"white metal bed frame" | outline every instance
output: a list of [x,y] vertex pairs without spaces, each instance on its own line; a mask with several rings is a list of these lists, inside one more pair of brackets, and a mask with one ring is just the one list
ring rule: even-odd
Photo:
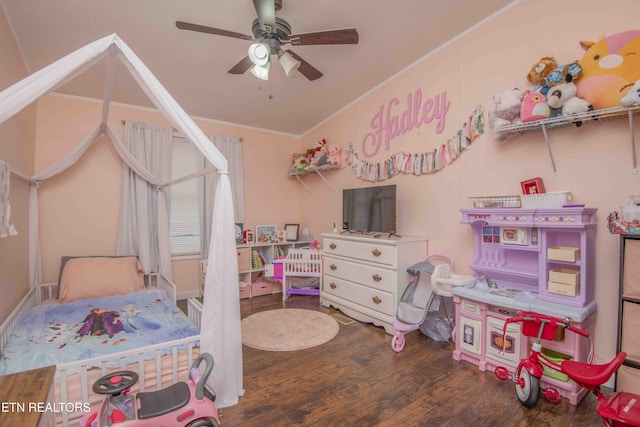
[[[137,360],[137,370],[140,378],[138,383],[140,391],[158,390],[164,387],[163,382],[161,364],[162,357],[171,357],[171,384],[178,382],[178,357],[179,347],[186,346],[187,358],[187,367],[191,366],[194,359],[194,348],[199,347],[200,335],[181,339],[98,357],[57,365],[55,378],[59,383],[60,395],[56,396],[57,402],[68,402],[70,377],[79,375],[81,380],[82,402],[90,402],[90,396],[89,392],[92,385],[88,383],[89,370],[101,369],[100,375],[106,374],[109,369],[113,370],[116,361],[121,369],[131,369],[132,364],[124,362],[134,356]],[[2,354],[6,343],[24,312],[46,300],[54,298],[57,293],[57,283],[47,283],[38,285],[29,291],[0,327],[0,354]],[[162,275],[153,273],[144,278],[146,288],[153,287],[165,290],[169,298],[176,303],[176,285]],[[203,305],[197,300],[192,298],[188,300],[188,318],[200,328]],[[146,374],[145,354],[155,351],[155,381]],[[58,418],[58,424],[64,427],[69,427],[69,413],[61,412]]]

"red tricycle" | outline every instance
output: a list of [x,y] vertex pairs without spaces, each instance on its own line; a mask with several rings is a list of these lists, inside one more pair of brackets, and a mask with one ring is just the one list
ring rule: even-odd
[[[94,383],[92,390],[97,394],[106,395],[103,403],[84,415],[79,423],[79,427],[100,427],[117,425],[119,427],[159,427],[163,426],[198,427],[218,427],[220,423],[215,403],[215,393],[206,386],[206,381],[213,368],[213,357],[208,353],[202,353],[194,361],[190,369],[188,381],[176,383],[164,389],[148,392],[141,392],[134,396],[129,395],[130,388],[138,382],[138,374],[132,371],[118,371],[103,376]],[[204,372],[200,375],[199,366],[202,361],[206,362]]]
[[[640,427],[640,396],[630,393],[621,391],[605,396],[599,388],[619,369],[627,354],[621,351],[613,360],[606,364],[592,364],[593,348],[586,363],[572,360],[564,360],[559,364],[549,360],[542,352],[541,339],[550,340],[554,337],[558,327],[565,329],[586,337],[590,337],[589,332],[572,325],[570,320],[562,319],[531,312],[521,312],[519,317],[508,318],[505,323],[503,332],[506,336],[506,328],[509,323],[522,322],[522,335],[537,337],[536,341],[532,345],[531,352],[529,356],[521,360],[515,372],[515,390],[518,398],[524,406],[531,407],[536,404],[540,391],[540,379],[543,374],[544,366],[564,374],[581,386],[594,393],[597,398],[597,412],[602,418],[605,425],[609,427],[628,426]],[[561,397],[558,391],[550,387],[541,391],[545,398],[551,402],[559,402]],[[501,380],[512,379],[509,372],[505,367],[497,367],[494,374]]]

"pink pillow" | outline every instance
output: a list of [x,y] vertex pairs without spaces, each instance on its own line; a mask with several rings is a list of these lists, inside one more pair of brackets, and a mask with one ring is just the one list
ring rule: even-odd
[[116,258],[104,257],[73,258],[67,261],[62,272],[59,287],[59,302],[64,302],[95,297],[126,294],[144,289],[143,270],[137,258],[133,256]]

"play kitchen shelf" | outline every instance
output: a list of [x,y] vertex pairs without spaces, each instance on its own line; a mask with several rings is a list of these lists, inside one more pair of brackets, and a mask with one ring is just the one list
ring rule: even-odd
[[462,223],[470,225],[474,235],[475,255],[470,267],[478,277],[486,276],[503,288],[507,288],[534,293],[539,300],[579,307],[595,305],[593,275],[594,240],[596,221],[596,208],[569,207],[553,209],[496,208],[492,209],[462,209]]
[[492,129],[493,133],[503,135],[508,138],[527,133],[536,132],[543,132],[554,174],[556,174],[557,170],[549,139],[547,132],[548,129],[563,127],[575,127],[577,122],[583,123],[600,123],[607,120],[628,118],[629,123],[632,158],[632,174],[636,175],[638,172],[635,146],[634,127],[634,116],[640,112],[640,105],[636,105],[629,107],[617,107],[576,114],[570,116],[559,116],[552,118],[530,122],[513,124]]
[[[480,371],[495,371],[495,367],[503,367],[513,375],[520,360],[528,355],[532,344],[537,339],[523,334],[519,324],[508,324],[507,333],[503,334],[504,322],[507,318],[517,316],[519,311],[525,310],[562,318],[570,316],[575,326],[593,333],[595,320],[595,306],[585,307],[570,307],[560,304],[541,301],[531,297],[515,298],[481,289],[475,288],[457,288],[453,290],[456,316],[455,321],[455,348],[452,358],[457,361],[464,361],[477,365]],[[542,341],[542,351],[553,358],[560,359],[572,359],[583,362],[587,361],[590,349],[589,340],[572,332],[562,330],[563,334],[557,334],[550,340]],[[577,405],[589,391],[556,371],[546,370],[541,380],[541,388],[553,387],[573,405]]]
[[[596,304],[594,298],[593,267],[596,209],[580,207],[526,209],[522,208],[484,208],[462,209],[462,223],[470,225],[474,234],[475,256],[470,266],[477,277],[486,276],[499,286],[496,290],[481,281],[472,288],[457,288],[453,290],[456,309],[456,348],[453,353],[454,360],[470,362],[478,366],[481,371],[493,370],[497,367],[504,367],[513,374],[521,358],[527,355],[534,339],[523,334],[517,325],[510,325],[503,340],[502,329],[505,320],[521,311],[531,311],[561,318],[570,317],[577,327],[593,332]],[[586,363],[589,353],[589,341],[578,335],[570,332],[543,342],[543,351],[557,359],[572,359]],[[542,386],[555,388],[575,406],[587,394],[587,390],[554,371],[547,371],[542,378]],[[503,343],[507,345],[504,351],[498,346]]]

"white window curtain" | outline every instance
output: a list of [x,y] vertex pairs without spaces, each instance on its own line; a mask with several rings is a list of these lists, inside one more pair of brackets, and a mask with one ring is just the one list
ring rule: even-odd
[[[229,165],[229,178],[231,185],[234,209],[234,219],[236,223],[244,223],[244,197],[242,151],[241,139],[235,137],[207,134],[207,136],[222,155],[226,158]],[[211,234],[211,230],[213,206],[213,202],[215,198],[215,192],[219,175],[210,173],[199,178],[198,182],[199,200],[201,204],[199,208],[200,214],[200,246],[202,259],[208,258],[208,251]],[[201,152],[198,152],[198,164],[205,169],[211,167],[210,163],[205,159]]]
[[10,177],[11,171],[9,165],[5,162],[0,160],[0,238],[16,235],[17,233],[14,226],[11,215],[10,198]]
[[[159,206],[159,192],[164,193],[164,198],[168,200],[167,192],[151,184],[124,164],[122,178],[122,191],[119,227],[116,255],[137,255],[145,272],[159,272],[160,259],[158,236],[164,232],[159,230],[159,223],[157,213],[163,209],[168,218],[167,206]],[[127,121],[125,125],[124,146],[158,182],[168,182],[171,178],[171,171],[172,129]],[[162,273],[169,278],[173,275],[165,271]]]

